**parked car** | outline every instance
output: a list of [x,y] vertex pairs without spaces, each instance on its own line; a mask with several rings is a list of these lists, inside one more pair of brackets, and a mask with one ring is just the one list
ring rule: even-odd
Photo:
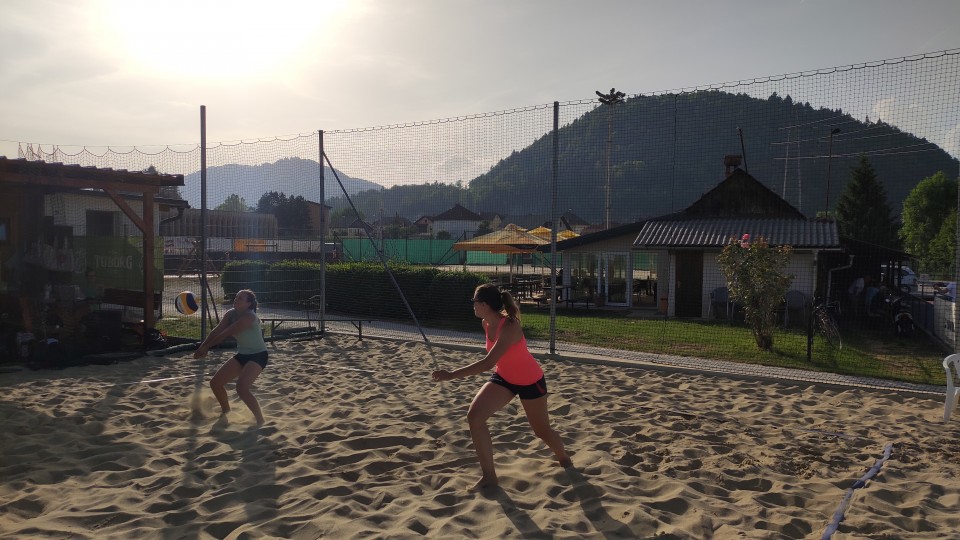
[[886,265],[881,265],[881,282],[885,283],[889,282],[887,278],[888,273],[892,273],[892,277],[890,281],[894,287],[899,286],[899,290],[905,293],[910,293],[916,291],[918,282],[918,276],[909,266],[889,267]]

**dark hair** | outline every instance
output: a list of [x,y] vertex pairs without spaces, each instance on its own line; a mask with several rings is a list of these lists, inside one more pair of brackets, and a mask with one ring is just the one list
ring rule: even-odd
[[501,291],[496,285],[489,283],[477,287],[475,291],[475,296],[476,300],[488,304],[494,311],[501,312],[505,312],[510,317],[519,320],[520,316],[519,307],[512,296],[508,291]]
[[237,292],[237,295],[244,294],[244,292],[247,296],[247,300],[250,304],[251,310],[256,311],[258,306],[257,298],[255,294],[252,290],[248,289],[244,289]]

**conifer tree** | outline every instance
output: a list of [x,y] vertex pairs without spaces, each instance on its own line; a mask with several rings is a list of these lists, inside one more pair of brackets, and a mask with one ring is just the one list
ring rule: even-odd
[[875,170],[865,156],[861,156],[858,165],[852,169],[851,177],[838,203],[836,212],[839,231],[842,236],[885,247],[899,249],[898,225],[893,217],[884,186],[878,179]]

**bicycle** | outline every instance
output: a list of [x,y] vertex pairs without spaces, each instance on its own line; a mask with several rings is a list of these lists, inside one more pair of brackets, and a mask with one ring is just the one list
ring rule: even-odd
[[839,330],[833,313],[840,313],[840,305],[838,301],[825,301],[819,298],[813,306],[813,315],[816,332],[819,332],[830,345],[838,350],[842,349],[842,342]]

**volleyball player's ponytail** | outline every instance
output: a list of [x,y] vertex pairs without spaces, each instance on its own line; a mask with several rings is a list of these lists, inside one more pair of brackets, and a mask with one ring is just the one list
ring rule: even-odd
[[520,321],[520,311],[519,306],[509,291],[501,291],[501,298],[504,310],[510,318]]

